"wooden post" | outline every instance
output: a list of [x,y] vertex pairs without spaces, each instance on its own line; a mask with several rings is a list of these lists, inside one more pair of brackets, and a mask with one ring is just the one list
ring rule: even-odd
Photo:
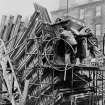
[[5,31],[3,35],[3,41],[7,41],[10,35],[12,28],[14,17],[15,16],[10,16],[9,21],[8,19],[8,23],[6,27]]
[[[2,79],[0,75],[0,93],[2,90]],[[0,94],[0,99],[2,99],[2,94]],[[1,71],[0,73],[2,73]]]
[[29,82],[30,80],[29,79],[27,80],[26,78],[25,83],[24,89],[23,93],[21,103],[20,105],[25,105],[28,92]]
[[[16,40],[16,36],[18,33],[18,32],[20,25],[22,16],[20,15],[18,15],[16,21],[12,30],[10,39],[12,39],[10,43],[8,45],[8,49],[10,52],[13,47],[14,49],[14,44]],[[14,39],[14,37],[15,37],[15,38]]]
[[86,57],[89,57],[89,52],[87,42],[87,38],[83,39],[85,40],[85,47],[86,53]]
[[103,54],[105,57],[105,34],[104,32],[103,41]]
[[0,38],[2,38],[3,33],[5,26],[7,17],[4,15],[3,15],[1,20],[0,29]]

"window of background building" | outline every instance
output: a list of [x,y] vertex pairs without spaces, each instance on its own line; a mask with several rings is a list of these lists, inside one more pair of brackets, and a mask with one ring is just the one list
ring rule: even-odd
[[96,6],[96,16],[101,16],[101,6]]
[[84,19],[85,17],[85,9],[80,9],[80,19]]
[[97,24],[96,27],[96,36],[101,36],[101,24]]

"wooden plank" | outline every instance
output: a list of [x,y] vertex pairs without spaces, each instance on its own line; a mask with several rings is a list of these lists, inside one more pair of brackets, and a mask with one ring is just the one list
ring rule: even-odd
[[[18,15],[15,23],[13,29],[11,33],[10,39],[12,39],[14,40],[11,40],[9,44],[8,45],[8,49],[10,52],[13,47],[14,49],[14,44],[16,39],[16,34],[17,36],[18,32],[19,29],[22,16],[20,15]],[[15,37],[15,38],[14,38],[14,37]]]
[[25,84],[23,92],[22,100],[21,105],[25,105],[26,103],[26,99],[27,97],[29,84],[30,80],[25,80]]
[[[2,78],[0,73],[0,91],[2,91]],[[0,94],[0,98],[2,98],[2,94]],[[1,72],[0,72],[1,73]]]
[[0,29],[0,37],[1,39],[5,28],[5,27],[7,16],[3,15],[1,20]]
[[13,24],[14,16],[10,16],[9,21],[8,19],[8,23],[6,27],[5,31],[3,35],[3,41],[5,41],[5,42],[9,40],[7,39],[9,39],[12,28]]

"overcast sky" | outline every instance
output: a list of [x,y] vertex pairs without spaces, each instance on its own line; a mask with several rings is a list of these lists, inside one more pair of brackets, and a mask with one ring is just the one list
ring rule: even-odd
[[59,0],[0,0],[0,18],[1,16],[1,15],[6,14],[7,15],[12,14],[13,15],[22,14],[22,16],[27,16],[32,14],[34,10],[34,8],[33,3],[36,2],[44,6],[50,11],[51,11],[58,8],[59,4]]
[[[59,8],[59,0],[0,0],[0,18],[1,20],[1,16],[7,14],[5,15],[10,15],[11,14],[17,16],[15,15],[20,14],[25,17],[25,16],[29,16],[34,12],[34,8],[33,3],[36,2],[44,6],[50,11],[55,10]],[[87,0],[73,0],[79,2],[85,1]]]

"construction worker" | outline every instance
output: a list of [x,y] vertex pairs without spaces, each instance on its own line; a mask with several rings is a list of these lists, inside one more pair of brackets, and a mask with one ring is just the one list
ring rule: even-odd
[[[73,56],[74,54],[73,53],[76,53],[76,50],[74,51],[74,49],[76,49],[77,41],[75,39],[74,35],[71,33],[71,31],[69,31],[65,28],[63,28],[61,33],[61,37],[64,39],[68,42],[65,44],[65,47],[67,47],[68,45],[70,45],[73,49],[70,49],[70,48],[66,48],[66,51],[65,51],[65,62],[66,64],[70,64],[75,62],[73,62]],[[69,44],[67,45],[67,43]],[[73,50],[73,51],[72,51]]]
[[[98,41],[96,37],[92,32],[90,29],[91,29],[85,26],[85,27],[82,28],[79,33],[80,33],[80,35],[84,35],[84,36],[87,36],[87,45],[88,45],[88,48],[93,59],[96,59],[95,61],[96,61],[96,63],[98,63],[99,66],[100,66],[100,64],[101,64],[102,67],[102,63],[104,63],[103,59],[104,59],[104,56],[103,56],[102,51],[100,51],[100,49],[98,48]],[[101,62],[101,63],[100,63]]]
[[[77,41],[76,43],[77,49],[77,55],[76,53],[77,61],[78,63],[78,57],[79,59],[80,60],[78,64],[82,63],[83,61],[87,56],[87,51],[88,49],[90,53],[93,58],[97,58],[98,59],[103,55],[99,48],[98,47],[98,41],[96,37],[89,28],[85,26],[79,25],[76,23],[69,21],[70,22],[66,22],[68,23],[64,25],[63,28],[66,29],[66,32],[63,32],[66,37],[68,32],[69,33],[68,35],[69,37],[66,38],[67,41],[71,43],[72,46],[74,43],[72,43],[76,41],[72,40],[69,39],[75,39]],[[87,47],[86,49],[86,45],[84,45],[84,42],[86,38]],[[70,34],[70,32],[72,32],[71,35]],[[75,34],[75,38],[74,36]]]

